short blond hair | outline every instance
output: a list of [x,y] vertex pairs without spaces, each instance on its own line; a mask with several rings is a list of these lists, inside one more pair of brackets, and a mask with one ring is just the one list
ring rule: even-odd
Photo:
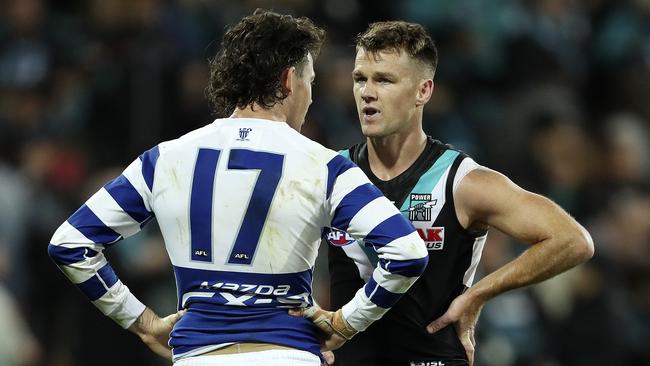
[[435,73],[438,61],[437,49],[432,39],[424,27],[420,24],[401,21],[386,21],[372,23],[364,32],[359,34],[356,39],[356,47],[372,53],[387,51],[393,51],[398,53],[405,52],[413,59],[423,64],[431,73],[431,78]]

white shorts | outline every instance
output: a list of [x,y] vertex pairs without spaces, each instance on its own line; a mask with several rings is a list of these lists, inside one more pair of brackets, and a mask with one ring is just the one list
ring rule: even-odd
[[172,365],[179,366],[269,366],[275,365],[282,366],[320,366],[321,364],[319,357],[307,351],[295,350],[267,350],[265,351],[220,355],[212,355],[188,357],[177,361]]

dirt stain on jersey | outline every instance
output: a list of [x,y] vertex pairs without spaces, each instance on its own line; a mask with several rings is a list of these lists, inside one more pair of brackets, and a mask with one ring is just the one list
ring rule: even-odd
[[271,223],[267,222],[265,226],[263,234],[260,239],[262,242],[261,244],[265,247],[265,251],[267,255],[265,259],[272,272],[272,264],[277,262],[280,263],[284,262],[286,259],[281,251],[282,246],[281,243],[282,237],[278,229]]
[[188,237],[187,232],[188,225],[183,225],[179,217],[176,217],[176,223],[178,228],[177,233],[177,242],[181,245],[186,247],[188,244],[189,240],[184,240],[184,238]]

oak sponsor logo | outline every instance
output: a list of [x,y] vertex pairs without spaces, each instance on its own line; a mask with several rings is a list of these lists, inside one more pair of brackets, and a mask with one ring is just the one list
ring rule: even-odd
[[424,241],[428,250],[442,250],[444,247],[444,227],[433,227],[429,228],[424,228],[426,229],[417,228],[417,232]]

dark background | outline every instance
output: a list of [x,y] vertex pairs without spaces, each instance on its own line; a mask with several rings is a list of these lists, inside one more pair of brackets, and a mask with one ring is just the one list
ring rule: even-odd
[[[260,6],[311,18],[328,30],[328,42],[316,64],[316,86],[303,133],[336,150],[361,141],[352,94],[353,38],[373,20],[403,19],[423,23],[435,38],[441,56],[432,100],[425,109],[424,128],[431,135],[466,151],[482,164],[501,171],[526,188],[551,197],[589,229],[596,243],[596,255],[590,262],[555,279],[526,290],[513,291],[492,301],[485,307],[478,328],[477,365],[650,365],[650,126],[650,0],[440,0],[377,1],[361,0],[286,1],[112,0],[65,1],[3,0],[0,4],[0,366],[27,365],[67,366],[88,365],[165,365],[138,340],[103,316],[67,281],[45,254],[51,234],[84,200],[143,151],[212,121],[203,93],[208,75],[206,59],[216,52],[224,28]],[[163,315],[174,311],[176,301],[173,274],[154,222],[142,233],[107,252],[119,275],[139,298]],[[477,279],[519,254],[524,247],[493,231],[487,243]],[[317,299],[327,307],[326,261],[320,257],[314,285]]]

